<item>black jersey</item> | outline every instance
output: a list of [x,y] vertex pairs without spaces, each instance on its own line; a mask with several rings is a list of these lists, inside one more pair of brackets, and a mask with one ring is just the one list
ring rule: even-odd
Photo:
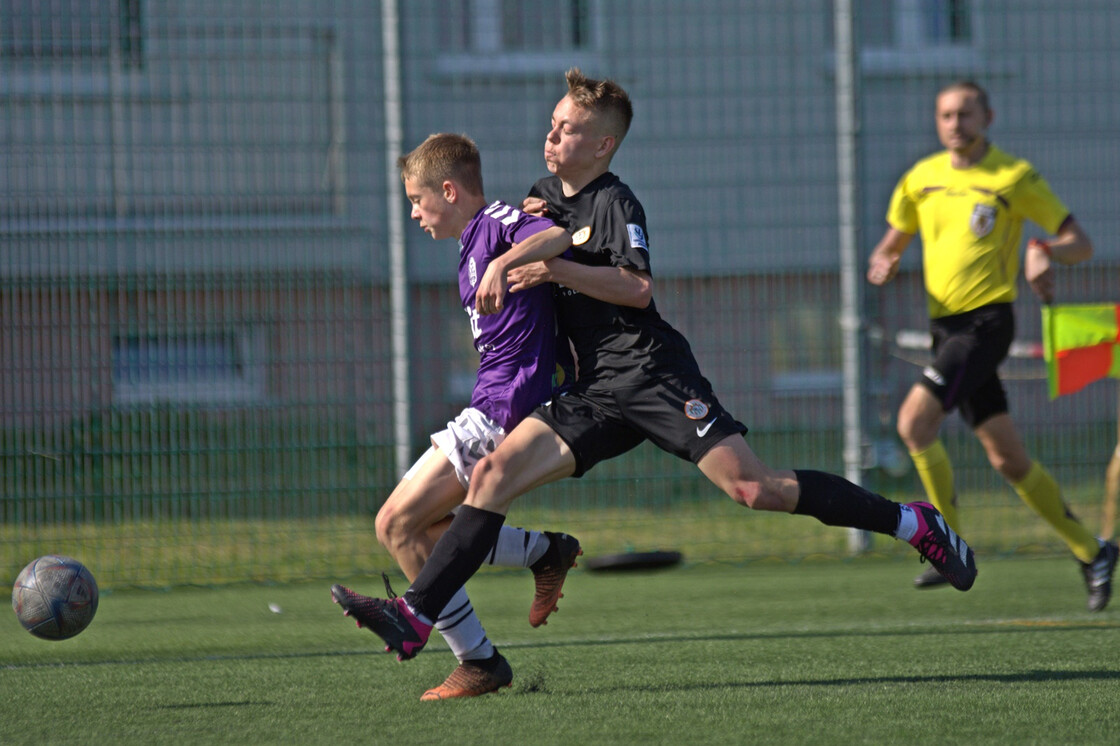
[[[660,316],[653,300],[643,309],[616,305],[592,298],[569,288],[557,286],[556,311],[561,331],[571,340],[577,356],[580,384],[592,387],[626,387],[673,375],[701,375],[687,340]],[[549,204],[549,216],[572,234],[571,259],[584,265],[622,267],[650,273],[646,219],[643,207],[628,186],[608,171],[597,178],[572,197],[565,197],[559,177],[552,176],[539,180],[530,191],[530,196],[543,198]]]

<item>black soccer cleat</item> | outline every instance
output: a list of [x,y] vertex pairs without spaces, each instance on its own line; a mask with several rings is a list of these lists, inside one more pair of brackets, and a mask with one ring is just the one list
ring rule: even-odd
[[370,598],[336,583],[331,589],[332,600],[342,607],[345,615],[354,618],[359,628],[368,628],[386,642],[386,652],[396,651],[399,662],[411,659],[425,646],[432,628],[417,618],[408,608],[403,599],[393,594],[386,578],[386,586],[391,597],[387,599]]
[[918,550],[924,561],[928,560],[932,566],[951,584],[959,590],[966,591],[971,588],[977,575],[973,549],[948,526],[940,512],[929,503],[915,502],[907,505],[914,513],[918,521],[918,529],[909,542]]
[[1091,563],[1080,563],[1089,595],[1087,605],[1089,611],[1101,611],[1108,605],[1111,594],[1111,583],[1113,574],[1120,556],[1120,549],[1115,543],[1102,540],[1100,550],[1096,558]]

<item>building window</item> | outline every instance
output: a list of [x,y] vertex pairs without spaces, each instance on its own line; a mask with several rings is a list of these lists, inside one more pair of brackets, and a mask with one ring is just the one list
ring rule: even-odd
[[780,396],[833,395],[841,392],[843,380],[841,365],[841,335],[839,331],[835,308],[826,304],[807,302],[781,310],[770,317],[770,333],[771,387],[774,394]]
[[971,9],[967,0],[923,0],[924,9],[921,22],[926,41],[941,44],[946,43],[955,44],[971,42]]
[[544,4],[526,0],[450,0],[441,12],[439,40],[441,50],[446,50],[436,60],[436,72],[443,74],[466,74],[491,73],[512,75],[555,71],[556,67],[586,60],[586,55],[594,54],[598,45],[598,0],[565,0]]
[[976,69],[981,61],[979,47],[981,19],[974,0],[864,0],[857,4],[857,22],[861,46],[860,63],[864,73],[905,73],[909,72],[966,73]]
[[138,67],[142,62],[143,42],[141,15],[141,0],[0,0],[0,58],[37,61],[85,60],[118,58],[123,66]]
[[949,45],[969,44],[971,40],[970,8],[967,0],[896,0],[889,9],[893,12],[894,45],[901,48],[916,49]]
[[[0,237],[13,230],[53,233],[62,221],[70,233],[94,223],[113,231],[138,227],[221,229],[233,224],[256,227],[276,218],[298,221],[343,218],[348,214],[346,64],[337,32],[332,25],[233,25],[197,23],[148,24],[143,38],[150,47],[145,69],[123,67],[117,60],[74,59],[65,55],[107,53],[99,40],[110,16],[95,16],[91,8],[120,7],[137,29],[142,0],[0,0],[0,107],[0,136],[4,145],[0,167]],[[26,11],[15,26],[31,30],[13,32],[13,8],[68,8],[72,5],[85,12],[52,24],[52,16]],[[140,36],[133,35],[132,60],[140,60]],[[159,72],[148,63],[153,48],[159,48]],[[72,34],[70,47],[60,40]],[[47,27],[58,33],[44,36]]]
[[260,335],[242,330],[176,334],[132,334],[115,336],[112,341],[113,399],[116,404],[148,404],[160,402],[224,404],[256,402],[264,399],[263,347]]
[[456,51],[484,54],[510,52],[577,50],[585,46],[589,38],[588,0],[566,0],[547,4],[529,3],[524,0],[460,0],[448,4],[448,13],[443,16],[444,26],[451,48]]

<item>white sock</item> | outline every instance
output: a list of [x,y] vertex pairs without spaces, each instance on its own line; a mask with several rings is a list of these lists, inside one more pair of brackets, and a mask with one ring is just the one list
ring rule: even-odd
[[900,505],[900,518],[899,525],[894,535],[898,539],[909,542],[918,530],[918,523],[917,518],[912,508],[907,505]]
[[548,550],[549,540],[541,532],[503,525],[494,548],[487,559],[487,563],[494,566],[528,568],[542,556]]
[[460,587],[448,604],[440,614],[435,626],[459,661],[470,660],[481,660],[491,657],[494,652],[493,645],[488,639],[479,619],[476,614],[464,588]]
[[433,621],[424,615],[420,613],[410,604],[402,598],[402,600],[409,611],[421,622],[429,626],[434,626]]

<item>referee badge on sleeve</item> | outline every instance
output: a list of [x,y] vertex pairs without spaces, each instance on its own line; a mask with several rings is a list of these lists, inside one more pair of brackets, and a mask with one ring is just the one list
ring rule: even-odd
[[976,204],[972,213],[970,221],[970,227],[973,233],[979,238],[985,237],[993,230],[996,220],[996,206],[987,204]]

